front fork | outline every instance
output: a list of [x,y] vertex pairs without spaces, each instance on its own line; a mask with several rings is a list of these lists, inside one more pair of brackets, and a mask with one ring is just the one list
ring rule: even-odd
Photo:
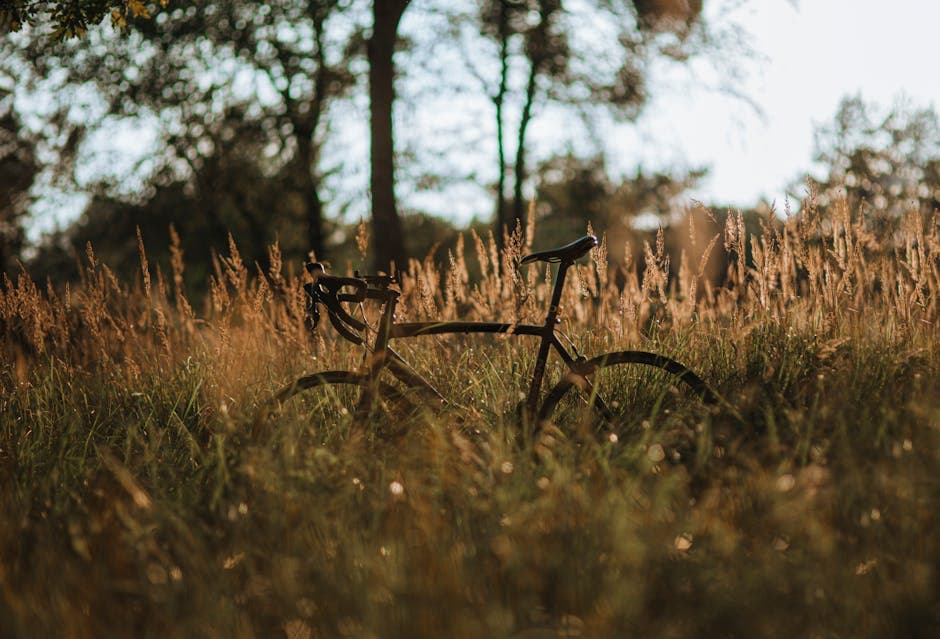
[[362,366],[363,374],[367,376],[368,382],[364,388],[356,409],[357,415],[361,416],[368,413],[378,395],[378,378],[384,367],[388,365],[390,350],[388,346],[390,330],[395,318],[395,311],[399,294],[396,290],[387,289],[384,293],[388,296],[380,321],[375,341],[371,352],[367,348],[363,358]]
[[357,410],[368,410],[377,395],[378,380],[381,373],[387,366],[393,376],[406,386],[419,388],[442,405],[447,403],[446,398],[429,382],[422,376],[403,358],[389,346],[391,328],[395,319],[395,309],[399,293],[389,289],[390,296],[383,312],[378,332],[372,350],[366,350],[363,357],[362,369],[369,381],[364,390]]

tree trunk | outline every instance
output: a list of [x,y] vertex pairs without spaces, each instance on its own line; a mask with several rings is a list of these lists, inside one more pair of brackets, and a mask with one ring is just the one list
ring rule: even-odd
[[370,109],[372,221],[374,244],[374,265],[377,270],[388,270],[393,261],[399,269],[405,267],[406,259],[401,226],[395,199],[393,111],[394,94],[394,51],[398,36],[397,31],[403,13],[407,7],[409,0],[373,0],[373,32],[368,44]]
[[297,166],[293,169],[292,181],[303,202],[303,209],[302,213],[306,223],[306,231],[308,248],[313,252],[318,260],[322,260],[325,256],[322,225],[323,211],[323,204],[318,192],[318,181],[314,175],[315,169],[314,165],[312,132],[300,131],[297,136],[298,151]]
[[324,39],[326,13],[314,12],[314,39],[316,47],[315,54],[317,69],[314,76],[314,93],[309,107],[308,126],[304,126],[303,116],[298,108],[295,112],[294,125],[298,141],[298,152],[301,162],[298,187],[304,196],[308,243],[309,248],[317,260],[322,260],[326,256],[325,243],[323,233],[323,202],[319,195],[320,179],[318,170],[320,149],[316,140],[316,135],[329,98],[327,84],[328,67],[326,59]]
[[526,144],[527,128],[532,116],[532,109],[535,97],[538,71],[538,63],[534,60],[531,67],[526,90],[525,100],[520,120],[517,141],[516,157],[514,170],[515,176],[513,210],[513,216],[510,220],[510,231],[514,231],[517,220],[524,225],[524,214],[525,204],[523,200],[523,183],[526,177]]
[[322,221],[323,217],[323,204],[318,192],[317,186],[311,179],[310,191],[309,189],[310,200],[307,212],[307,229],[309,245],[317,260],[322,260],[326,254],[323,235]]
[[507,4],[505,0],[500,4],[499,25],[500,49],[500,81],[497,95],[494,100],[496,111],[498,166],[497,196],[495,220],[496,224],[495,234],[498,242],[502,246],[504,229],[508,223],[506,207],[505,187],[506,177],[505,146],[503,137],[504,131],[503,113],[505,98],[508,88],[509,54],[509,13]]

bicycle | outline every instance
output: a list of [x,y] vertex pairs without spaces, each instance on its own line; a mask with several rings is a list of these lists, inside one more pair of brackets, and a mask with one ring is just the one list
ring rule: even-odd
[[[596,236],[588,235],[564,246],[532,253],[521,258],[520,265],[542,262],[558,264],[547,314],[542,324],[466,321],[397,322],[395,313],[399,292],[390,287],[398,282],[392,275],[356,275],[352,277],[327,275],[323,264],[311,262],[305,265],[314,280],[304,285],[309,323],[315,329],[321,318],[319,306],[325,307],[331,324],[343,338],[367,350],[360,370],[330,370],[303,376],[283,388],[271,398],[271,403],[279,405],[301,392],[318,387],[329,387],[335,394],[342,388],[352,391],[347,399],[356,405],[355,414],[362,416],[377,406],[387,413],[397,406],[414,407],[409,394],[380,378],[386,371],[402,386],[431,401],[446,405],[449,400],[389,345],[390,340],[449,334],[497,334],[538,337],[540,342],[524,406],[524,422],[534,421],[537,429],[549,423],[562,400],[576,392],[582,403],[591,406],[607,424],[616,421],[614,412],[593,381],[601,371],[626,364],[642,365],[662,370],[706,404],[716,404],[719,398],[700,377],[678,361],[657,353],[635,350],[617,351],[586,358],[569,339],[570,352],[562,343],[556,331],[559,321],[559,306],[568,269],[598,244]],[[368,299],[382,303],[381,316],[371,346],[362,338],[368,324],[343,309],[343,303],[360,304]],[[540,402],[541,390],[550,351],[556,352],[568,371]]]

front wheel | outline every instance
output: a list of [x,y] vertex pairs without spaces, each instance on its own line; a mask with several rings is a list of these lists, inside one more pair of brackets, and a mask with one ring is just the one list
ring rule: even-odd
[[658,408],[670,388],[677,388],[706,404],[716,404],[719,398],[700,377],[684,365],[668,357],[647,351],[620,351],[599,356],[586,361],[574,363],[570,371],[548,394],[539,411],[537,423],[541,426],[560,418],[562,413],[581,412],[587,407],[610,426],[625,419],[624,408],[644,400]]
[[352,420],[376,426],[382,433],[393,435],[402,433],[409,415],[415,407],[407,397],[405,392],[385,382],[375,382],[366,375],[352,371],[336,370],[316,373],[301,377],[281,389],[265,403],[256,421],[256,427],[286,405],[303,416],[305,420],[321,428],[334,429]]

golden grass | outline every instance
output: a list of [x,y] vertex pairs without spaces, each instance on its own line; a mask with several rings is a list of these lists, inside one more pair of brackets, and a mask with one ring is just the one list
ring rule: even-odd
[[[404,436],[393,439],[311,400],[295,402],[263,430],[250,429],[259,404],[281,385],[305,372],[358,366],[362,353],[324,326],[313,336],[305,328],[301,269],[284,265],[274,245],[266,272],[243,263],[234,244],[218,262],[204,309],[196,312],[182,290],[183,258],[175,239],[170,274],[150,267],[140,238],[141,274],[123,282],[89,251],[80,285],[42,288],[23,275],[0,286],[0,480],[0,625],[9,636],[511,637],[542,630],[549,636],[935,636],[940,569],[938,464],[940,236],[937,216],[908,215],[890,232],[877,233],[843,203],[827,215],[813,208],[785,221],[766,219],[760,237],[747,237],[741,215],[694,225],[681,253],[670,252],[663,235],[619,264],[608,264],[606,242],[569,278],[561,328],[588,354],[629,347],[662,352],[691,366],[735,406],[709,411],[639,377],[622,379],[626,420],[617,437],[588,437],[560,422],[534,441],[520,441],[515,411],[534,357],[532,342],[503,338],[423,338],[401,345],[410,360],[453,400],[453,407],[410,416]],[[492,237],[463,237],[446,268],[416,259],[402,272],[401,318],[540,321],[547,303],[551,276],[542,265],[516,269],[533,236],[533,225],[510,236],[502,253]]]

